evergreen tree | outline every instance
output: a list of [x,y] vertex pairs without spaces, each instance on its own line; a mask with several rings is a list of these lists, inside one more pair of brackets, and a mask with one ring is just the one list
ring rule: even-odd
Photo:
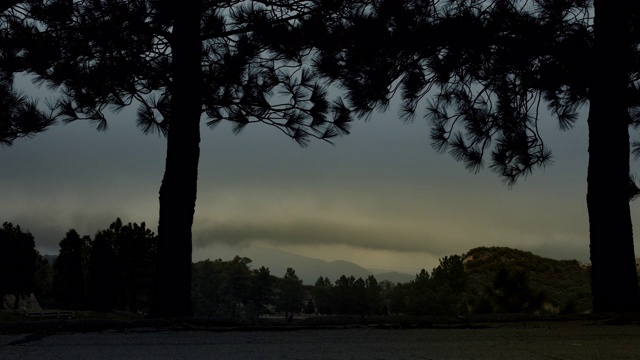
[[120,268],[121,296],[121,308],[133,312],[141,311],[149,312],[152,302],[154,290],[157,253],[157,237],[151,230],[147,228],[145,222],[123,224],[119,218],[109,226],[109,231],[115,235],[114,249],[117,262]]
[[316,307],[313,298],[308,298],[304,307],[304,310],[303,310],[305,314],[310,315],[316,313]]
[[20,298],[29,295],[34,291],[36,271],[39,255],[35,248],[35,243],[33,235],[29,232],[23,232],[19,225],[14,225],[9,222],[4,222],[0,231],[0,263],[0,272],[3,278],[0,282],[0,297],[9,294],[14,294],[16,299],[13,307],[17,309],[20,305]]
[[346,275],[341,275],[336,281],[334,287],[332,288],[333,308],[332,308],[335,314],[346,314],[353,313],[354,309],[355,299],[354,288],[356,280],[353,275],[347,277]]
[[40,109],[36,100],[29,99],[26,95],[15,90],[13,86],[15,74],[26,70],[26,65],[20,60],[20,54],[24,50],[25,42],[23,38],[22,25],[23,11],[29,1],[17,0],[7,0],[0,3],[0,36],[2,40],[0,44],[0,146],[11,146],[16,139],[30,137],[45,130],[56,122],[56,118],[53,114]]
[[255,310],[255,317],[258,318],[263,314],[268,313],[267,305],[272,304],[273,290],[274,282],[268,268],[262,266],[258,269],[253,271],[251,279],[250,303]]
[[416,315],[424,315],[428,314],[432,299],[431,277],[428,271],[421,269],[420,273],[416,274],[416,278],[407,284],[406,289],[407,302],[406,307],[407,314]]
[[411,121],[422,103],[432,126],[431,135],[436,150],[446,151],[474,172],[487,165],[510,185],[537,168],[551,164],[551,153],[538,132],[540,115],[546,105],[562,131],[572,127],[582,105],[588,104],[589,152],[587,203],[589,222],[594,312],[617,312],[638,309],[640,294],[634,263],[635,258],[629,204],[629,124],[638,125],[638,46],[640,39],[638,28],[639,6],[631,1],[580,0],[562,1],[481,0],[444,2],[427,0],[385,0],[381,1],[346,2],[340,15],[322,14],[305,20],[307,42],[299,43],[299,49],[315,49],[316,70],[345,88],[353,110],[363,117],[375,109],[385,109],[396,93],[402,100],[400,118]]
[[90,257],[87,289],[90,302],[96,309],[104,311],[116,308],[126,311],[135,312],[141,311],[147,313],[151,306],[154,289],[157,240],[155,235],[145,224],[129,223],[125,224],[118,217],[108,228],[97,232],[92,245]]
[[244,315],[244,308],[250,301],[250,296],[252,288],[252,274],[250,269],[251,259],[246,257],[241,257],[236,255],[231,261],[226,262],[223,275],[224,281],[220,289],[220,293],[228,304],[230,304],[231,315],[234,317]]
[[542,306],[545,299],[544,292],[535,292],[529,287],[527,274],[523,271],[511,271],[504,266],[496,273],[490,293],[491,299],[495,307],[494,311],[500,313],[509,313],[532,312],[539,310]]
[[279,290],[276,308],[279,311],[285,312],[285,316],[287,319],[291,319],[294,313],[298,313],[303,309],[304,303],[304,291],[302,283],[303,281],[296,275],[295,270],[291,268],[287,268],[286,272],[279,285]]
[[380,289],[380,295],[382,303],[382,307],[381,309],[382,315],[387,315],[391,314],[392,308],[392,296],[395,288],[397,284],[391,281],[385,279],[385,280],[380,281],[379,285]]
[[53,303],[53,275],[54,273],[52,264],[38,253],[36,264],[35,273],[35,282],[33,292],[39,304],[43,308],[50,307]]
[[353,301],[351,304],[351,309],[350,313],[356,314],[360,315],[364,317],[367,313],[368,307],[366,303],[367,299],[367,291],[365,281],[360,277],[354,281],[352,289],[351,288]]
[[[317,3],[282,0],[272,1],[236,1],[190,0],[183,2],[159,0],[109,1],[30,0],[23,8],[21,14],[28,26],[23,27],[21,39],[26,49],[18,54],[20,61],[25,64],[25,70],[50,86],[59,86],[65,96],[56,104],[57,114],[65,122],[85,119],[96,122],[100,130],[107,129],[107,107],[117,110],[133,104],[139,104],[138,125],[145,132],[157,132],[167,135],[167,151],[165,171],[160,187],[158,237],[158,275],[155,314],[159,316],[187,316],[191,314],[191,280],[192,226],[196,200],[201,118],[205,118],[210,128],[223,121],[232,121],[237,134],[249,124],[259,122],[272,126],[304,146],[312,137],[329,141],[332,137],[347,133],[350,119],[342,102],[329,103],[325,90],[302,64],[302,56],[291,60],[274,53],[271,48],[285,49],[298,35],[299,20],[316,10]],[[275,45],[266,38],[279,40]]]
[[0,274],[3,274],[0,277],[0,296],[4,297],[7,294],[14,293],[17,287],[15,277],[12,275],[16,273],[17,263],[15,239],[12,233],[3,229],[0,229]]
[[[231,261],[224,261],[218,259],[214,261],[208,260],[198,262],[194,264],[193,277],[194,313],[199,316],[209,316],[235,318],[244,317],[254,318],[259,314],[260,308],[256,301],[263,300],[260,295],[268,295],[269,290],[260,287],[265,283],[256,284],[256,281],[261,282],[263,278],[258,281],[252,273],[249,267],[251,259],[244,257],[236,256]],[[263,269],[261,277],[267,274]],[[266,291],[267,293],[258,294],[259,291]]]
[[401,284],[403,283],[399,283],[391,289],[389,296],[389,313],[398,315],[399,314],[405,314],[410,312],[409,307],[410,302],[411,304],[410,297],[411,287],[412,287],[411,283]]
[[59,254],[53,265],[54,272],[53,281],[53,286],[54,298],[59,305],[68,308],[79,309],[85,307],[86,293],[86,278],[88,270],[88,261],[91,240],[89,236],[80,236],[75,229],[70,229],[59,243],[60,249]]
[[94,310],[101,311],[108,311],[113,310],[116,306],[119,293],[120,284],[119,269],[112,242],[113,240],[108,231],[103,230],[98,232],[94,237],[92,244],[90,256],[87,290],[88,301],[90,305]]
[[432,272],[430,281],[431,283],[430,287],[433,295],[429,307],[431,313],[445,315],[459,315],[468,313],[464,295],[467,290],[467,283],[468,277],[461,257],[457,255],[443,257],[439,260],[439,264]]
[[369,275],[365,281],[366,296],[365,297],[365,311],[367,315],[376,315],[382,313],[382,296],[381,292],[382,290],[377,280],[373,275]]
[[312,290],[312,294],[313,300],[315,306],[315,310],[322,315],[328,315],[333,313],[333,309],[332,288],[332,284],[328,277],[324,277],[320,276],[317,280]]
[[212,261],[208,259],[193,264],[193,280],[192,282],[193,290],[192,294],[193,298],[193,311],[196,316],[207,316],[218,315],[218,305],[220,302],[219,288],[220,286],[218,278],[219,270],[218,264],[221,260]]

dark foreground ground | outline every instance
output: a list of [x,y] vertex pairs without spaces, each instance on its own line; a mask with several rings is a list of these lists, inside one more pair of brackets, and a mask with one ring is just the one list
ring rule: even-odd
[[608,316],[602,315],[567,318],[498,318],[460,319],[445,321],[441,319],[389,318],[384,322],[351,318],[317,319],[299,319],[291,323],[268,320],[258,324],[240,324],[215,320],[174,319],[135,321],[104,321],[77,319],[2,323],[0,327],[0,360],[25,359],[240,359],[640,359],[640,325],[636,316]]

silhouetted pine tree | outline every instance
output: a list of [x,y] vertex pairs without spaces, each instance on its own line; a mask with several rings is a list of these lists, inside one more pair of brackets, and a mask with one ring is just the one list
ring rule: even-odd
[[[160,209],[158,229],[158,274],[155,316],[187,316],[191,314],[191,233],[196,199],[201,117],[212,127],[224,120],[233,122],[236,134],[250,123],[260,122],[274,127],[304,146],[312,137],[328,141],[335,136],[348,133],[348,113],[342,102],[329,103],[325,89],[314,80],[313,73],[301,67],[303,55],[289,61],[271,51],[273,47],[286,48],[298,35],[297,27],[301,18],[315,11],[316,3],[283,0],[240,2],[236,1],[190,0],[180,2],[161,0],[105,1],[29,0],[22,13],[33,24],[23,37],[26,49],[21,56],[28,70],[49,86],[59,86],[66,96],[57,104],[58,114],[66,122],[83,119],[96,122],[99,130],[107,129],[105,110],[109,107],[117,110],[135,103],[139,105],[138,125],[145,132],[157,131],[167,136],[166,168],[160,189]],[[276,46],[263,40],[274,37],[278,39]]]
[[35,248],[34,236],[28,231],[23,231],[19,225],[14,225],[9,222],[4,222],[0,231],[0,264],[0,271],[2,278],[0,281],[0,302],[5,294],[14,294],[16,299],[13,307],[17,309],[20,305],[20,300],[21,296],[28,296],[34,291],[36,270],[39,255]]
[[75,229],[70,229],[59,243],[60,249],[59,254],[53,265],[54,272],[53,281],[53,286],[54,298],[59,305],[66,308],[79,309],[84,308],[86,304],[86,281],[88,270],[88,262],[90,250],[90,242],[91,240],[89,236],[80,236]]
[[295,270],[291,268],[287,268],[284,276],[278,283],[278,292],[276,304],[276,309],[279,311],[284,311],[287,319],[291,319],[294,313],[300,312],[303,308],[305,299],[304,294],[303,281],[296,275]]
[[154,290],[156,253],[157,249],[157,239],[154,233],[146,228],[144,221],[140,224],[132,223],[123,224],[119,217],[107,229],[101,230],[96,234],[92,245],[89,265],[88,284],[88,293],[92,306],[99,310],[109,310],[115,308],[122,310],[133,312],[141,311],[148,312],[150,308]]
[[561,130],[569,129],[576,120],[579,107],[588,103],[589,153],[587,204],[589,215],[594,312],[616,312],[637,309],[640,302],[629,205],[629,124],[639,124],[637,81],[640,70],[638,52],[638,6],[632,1],[559,1],[481,0],[446,2],[426,0],[345,2],[340,16],[324,15],[307,19],[303,29],[309,29],[308,42],[299,46],[316,50],[316,70],[347,88],[349,103],[359,115],[369,115],[373,109],[385,109],[394,95],[402,97],[401,118],[411,121],[424,99],[426,113],[432,125],[431,136],[436,149],[450,154],[474,172],[487,165],[510,185],[537,168],[551,164],[551,153],[538,133],[539,114],[545,104],[556,119]]
[[13,88],[14,75],[27,69],[21,57],[25,44],[23,37],[24,31],[21,12],[28,2],[24,0],[7,0],[0,3],[0,36],[2,40],[0,44],[0,146],[11,146],[16,139],[34,136],[56,122],[55,116],[47,113],[38,108],[36,101],[30,99]]
[[108,311],[113,310],[116,306],[120,283],[119,282],[119,270],[111,238],[108,232],[104,230],[96,234],[92,243],[91,252],[89,260],[89,267],[87,283],[87,295],[89,304],[94,310],[101,311]]

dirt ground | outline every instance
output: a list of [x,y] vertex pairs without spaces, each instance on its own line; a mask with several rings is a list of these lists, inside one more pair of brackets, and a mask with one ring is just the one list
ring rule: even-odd
[[309,325],[300,319],[290,323],[285,322],[250,326],[201,320],[162,322],[110,323],[74,320],[39,322],[39,327],[24,328],[20,331],[0,331],[0,360],[23,359],[190,359],[442,359],[640,359],[640,324],[632,317],[587,317],[558,320],[543,319],[531,320],[508,319],[485,321],[460,321],[441,323],[426,320],[369,324],[355,323],[342,319],[343,323]]
[[276,330],[239,330],[173,329],[139,328],[123,330],[106,330],[87,332],[62,332],[0,335],[0,358],[4,360],[81,359],[190,359],[397,359],[638,359],[640,352],[640,325],[613,325],[577,323],[547,324],[538,323],[478,328],[377,328],[361,325],[338,328],[294,328]]

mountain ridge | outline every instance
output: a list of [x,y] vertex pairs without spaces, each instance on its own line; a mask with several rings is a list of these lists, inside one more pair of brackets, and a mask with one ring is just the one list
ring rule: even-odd
[[[344,260],[325,261],[320,259],[303,256],[276,249],[270,248],[257,247],[251,250],[245,249],[239,251],[234,255],[229,255],[215,258],[220,258],[225,261],[231,260],[235,256],[246,257],[251,259],[250,268],[257,269],[263,266],[270,270],[270,274],[279,277],[283,277],[288,267],[294,268],[297,276],[302,280],[304,285],[314,285],[317,280],[320,276],[328,278],[333,284],[341,275],[366,278],[372,274],[378,282],[386,280],[396,283],[405,283],[414,279],[415,275],[393,271],[383,271],[368,269],[354,263]],[[43,255],[43,256],[52,266],[57,256],[58,255]]]
[[256,247],[252,249],[246,249],[238,252],[237,256],[247,257],[252,260],[251,264],[251,268],[256,269],[262,266],[269,268],[271,275],[282,277],[286,273],[286,269],[290,267],[294,269],[298,277],[302,280],[304,285],[314,285],[317,280],[320,276],[328,278],[333,284],[341,275],[366,278],[372,274],[378,282],[386,280],[396,283],[400,282],[403,283],[408,282],[414,279],[415,275],[392,271],[384,272],[375,271],[345,260],[337,260],[329,261],[298,255],[277,249],[260,247]]

